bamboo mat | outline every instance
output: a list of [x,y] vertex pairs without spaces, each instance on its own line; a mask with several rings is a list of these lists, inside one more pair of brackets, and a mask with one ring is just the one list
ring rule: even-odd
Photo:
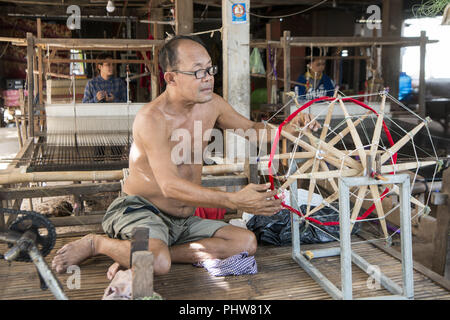
[[[166,299],[209,300],[221,299],[230,300],[238,299],[307,300],[332,299],[291,257],[291,247],[279,247],[260,245],[255,256],[258,267],[258,273],[254,275],[219,277],[211,276],[205,269],[186,264],[173,264],[169,274],[162,276],[155,276],[155,290]],[[3,260],[0,264],[0,299],[55,299],[50,291],[40,291],[38,275],[33,264],[16,262],[10,264]],[[85,299],[100,300],[109,282],[106,277],[106,270],[113,261],[105,256],[90,258],[81,265],[80,289],[68,289],[72,274],[63,274],[57,276],[63,286],[65,292],[69,299]],[[378,266],[380,270],[401,286],[401,265],[399,261],[369,243],[360,243],[352,246],[353,250],[372,264]],[[414,271],[414,283],[415,299],[450,299],[450,292],[441,287],[419,272]],[[355,298],[368,297],[391,294],[382,288],[369,289],[367,285],[369,276],[353,264],[353,294]],[[340,289],[340,268],[339,257],[313,259],[313,264]],[[81,236],[60,237],[50,255],[45,258],[49,266],[56,251],[63,245]],[[337,242],[317,245],[303,245],[302,249],[338,246]],[[5,252],[4,245],[0,243],[0,252]]]

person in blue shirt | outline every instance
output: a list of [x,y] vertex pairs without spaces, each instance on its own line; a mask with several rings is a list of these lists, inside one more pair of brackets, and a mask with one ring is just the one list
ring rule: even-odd
[[114,102],[127,102],[127,89],[123,80],[117,77],[114,77],[114,64],[108,61],[113,57],[107,54],[102,54],[97,58],[105,62],[97,64],[99,75],[88,82],[85,88],[84,95],[82,102],[85,103]]
[[325,59],[319,56],[313,56],[312,60],[307,65],[307,71],[305,74],[301,74],[296,81],[302,85],[295,85],[295,91],[300,98],[304,100],[310,100],[321,97],[326,96],[333,96],[334,92],[335,86],[334,82],[324,73],[325,65]]

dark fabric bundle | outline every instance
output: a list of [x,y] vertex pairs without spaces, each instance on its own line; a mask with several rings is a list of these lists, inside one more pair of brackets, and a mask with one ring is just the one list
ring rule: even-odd
[[[291,245],[291,222],[289,210],[284,209],[272,216],[264,216],[254,215],[247,223],[247,228],[254,232],[259,242],[280,246]],[[310,222],[308,226],[303,220],[299,225],[300,233],[300,243],[305,244],[324,243],[334,241],[339,238],[339,225],[323,225],[315,224],[312,226],[313,222]],[[333,209],[326,207],[310,216],[321,222],[332,222],[339,221],[339,214]],[[351,234],[356,234],[359,230],[359,224],[355,224]],[[306,205],[302,205],[300,208],[302,212],[306,212]]]

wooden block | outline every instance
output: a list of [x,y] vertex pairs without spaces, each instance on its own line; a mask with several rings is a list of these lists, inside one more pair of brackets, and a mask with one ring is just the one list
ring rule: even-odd
[[137,251],[132,253],[132,295],[133,299],[139,299],[153,296],[153,254],[148,251]]
[[131,259],[133,254],[133,253],[139,251],[148,251],[149,229],[144,227],[137,227],[133,229],[133,231],[131,243]]
[[131,244],[130,261],[132,272],[132,293],[133,299],[138,299],[146,297],[153,297],[153,254],[148,249],[149,229],[144,227],[138,227],[133,229]]

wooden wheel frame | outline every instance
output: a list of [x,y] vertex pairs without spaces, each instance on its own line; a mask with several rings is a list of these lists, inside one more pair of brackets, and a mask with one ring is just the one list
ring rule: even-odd
[[[383,179],[383,175],[394,174],[431,165],[437,165],[438,161],[425,161],[405,162],[397,165],[397,152],[413,139],[416,134],[432,120],[428,118],[422,121],[410,131],[405,133],[398,141],[394,142],[388,128],[384,121],[385,115],[386,93],[380,93],[381,101],[379,113],[358,100],[339,96],[318,98],[301,106],[293,93],[289,93],[294,99],[298,108],[278,127],[267,123],[267,127],[278,130],[272,147],[268,165],[270,182],[273,190],[277,179],[281,185],[278,189],[285,190],[297,179],[305,179],[309,180],[306,212],[300,212],[283,203],[284,207],[306,219],[306,221],[319,222],[310,216],[339,198],[338,184],[335,179],[341,177],[353,177],[369,175],[376,179]],[[351,191],[356,197],[353,207],[351,217],[352,221],[364,219],[375,210],[384,236],[389,237],[382,200],[391,193],[399,195],[399,188],[394,185],[390,188],[385,188],[381,193],[377,185],[359,187]],[[298,136],[296,136],[282,129],[289,123],[301,112],[316,102],[329,102],[327,113],[318,136],[314,135],[306,126],[302,128],[297,127]],[[292,174],[285,176],[274,176],[272,168],[272,160],[277,159],[297,159],[302,158],[305,162]],[[364,146],[358,132],[357,127],[373,112],[377,117],[370,144]],[[311,202],[318,180],[327,180],[333,191],[321,204],[311,210]],[[328,137],[334,108],[337,104],[344,114],[346,127],[339,132],[332,138]],[[369,110],[366,114],[353,121],[345,103],[355,103]],[[293,143],[294,148],[292,153],[275,154],[280,137],[285,138]],[[349,133],[354,146],[353,150],[340,150],[335,146]],[[359,216],[364,201],[373,201],[372,205],[363,215]],[[384,131],[391,146],[383,147],[380,143],[380,137]],[[411,203],[425,210],[427,205],[411,196]],[[301,147],[304,152],[296,152],[297,147]],[[371,198],[366,198],[369,193]]]

